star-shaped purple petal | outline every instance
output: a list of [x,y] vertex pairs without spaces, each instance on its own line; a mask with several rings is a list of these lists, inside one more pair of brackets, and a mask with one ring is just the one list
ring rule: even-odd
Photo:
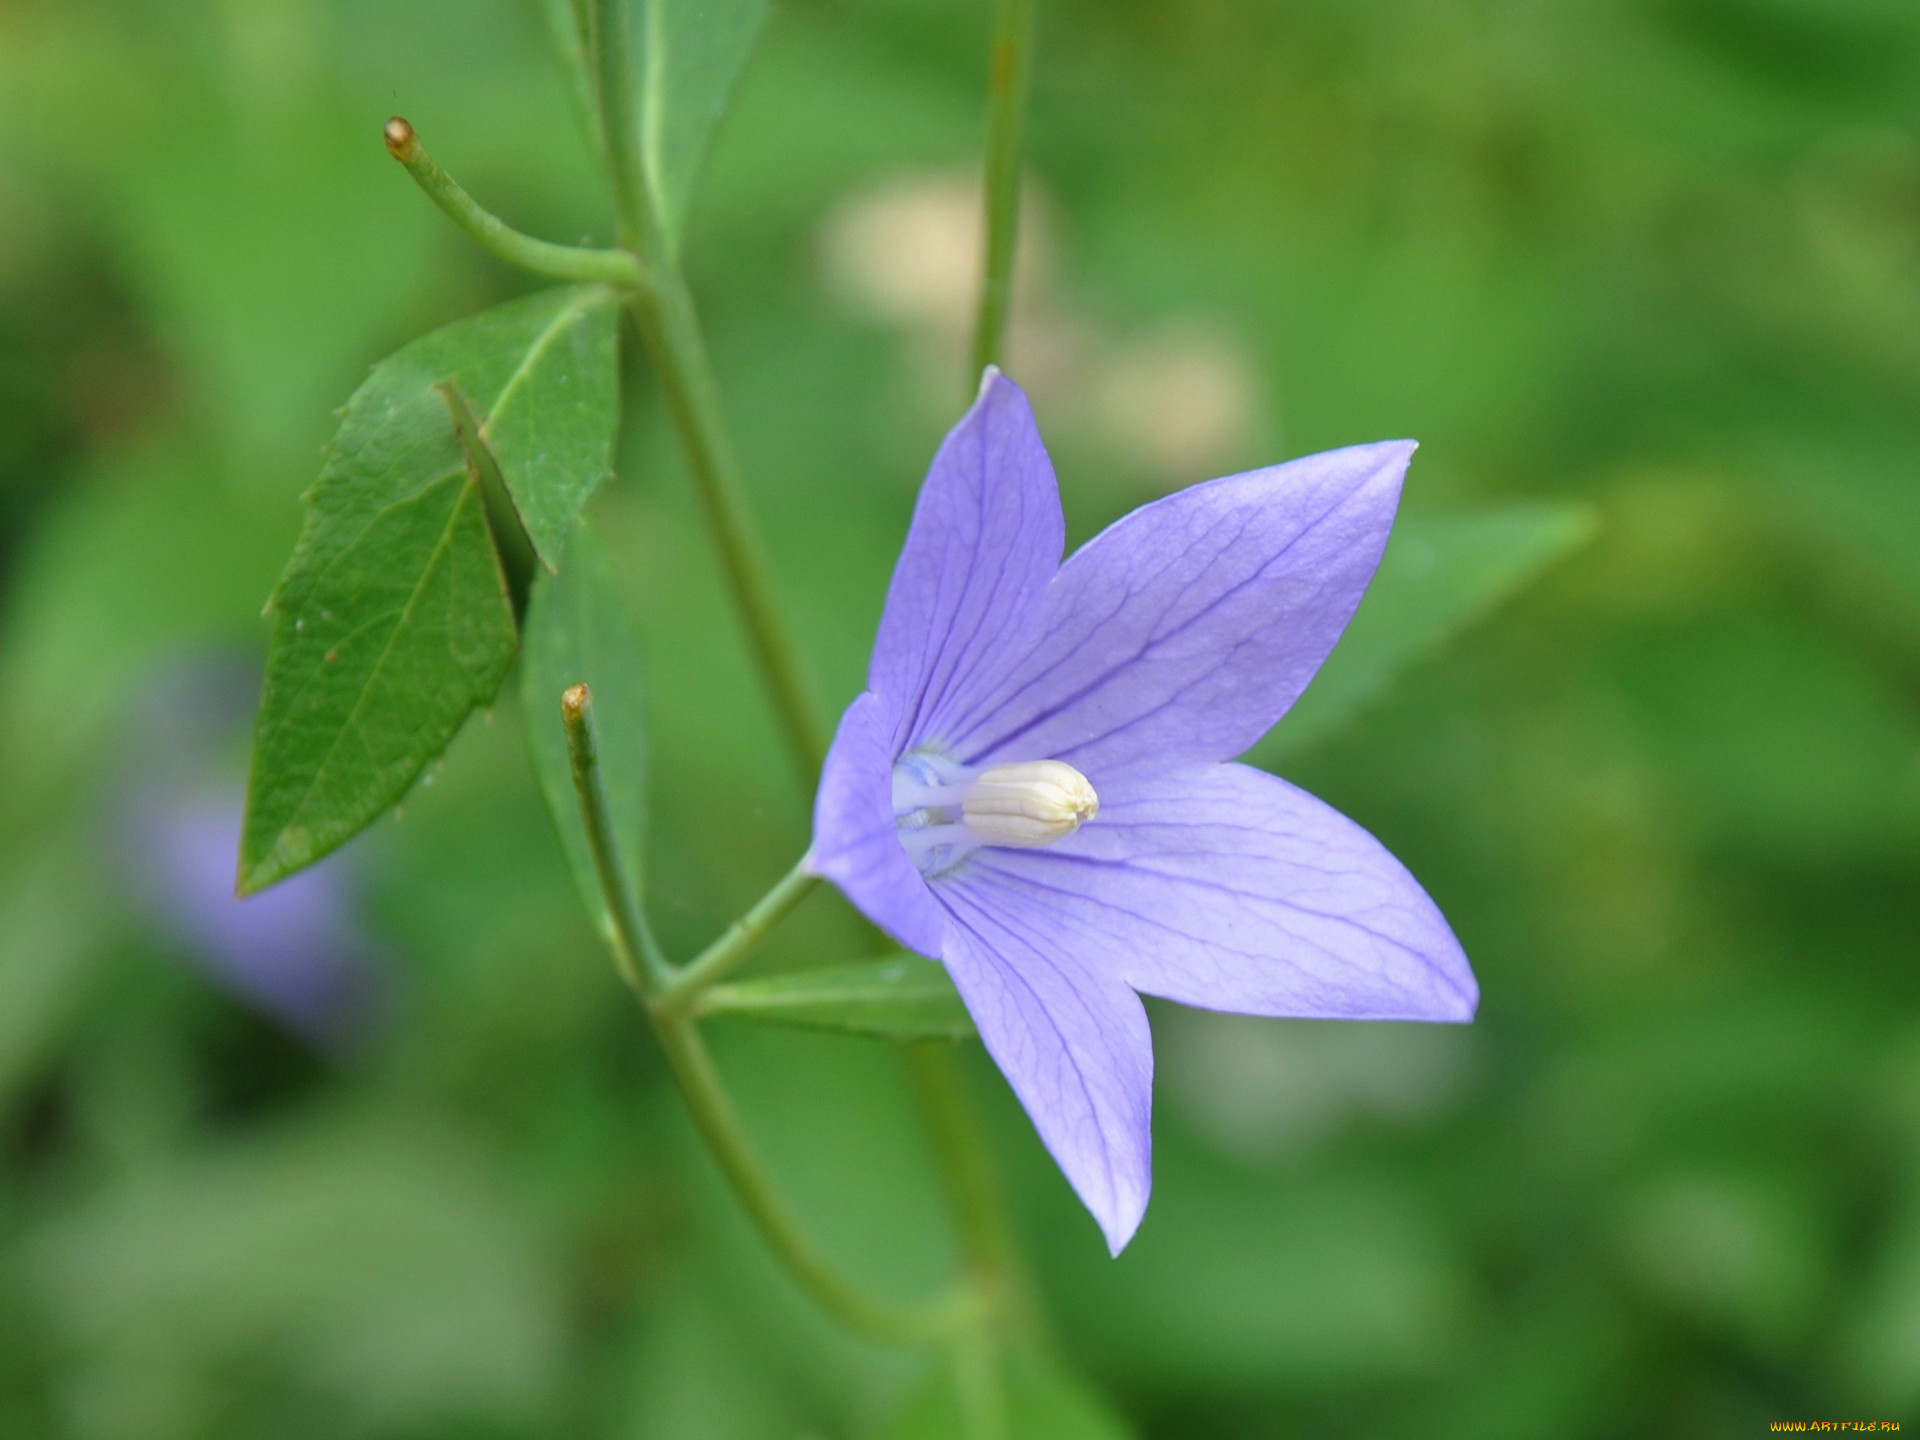
[[822,775],[810,864],[901,943],[946,964],[987,1046],[1116,1254],[1135,1233],[1150,1189],[1151,1042],[1139,992],[1215,1009],[1261,1015],[1467,1021],[1478,1003],[1474,977],[1444,918],[1411,875],[1367,832],[1283,780],[1231,762],[1276,723],[1303,691],[1347,624],[1382,555],[1413,446],[1407,441],[1352,447],[1195,486],[1127,515],[1061,564],[1064,528],[1052,469],[1020,388],[990,369],[978,399],[935,456],[888,594],[865,691],[845,713]]

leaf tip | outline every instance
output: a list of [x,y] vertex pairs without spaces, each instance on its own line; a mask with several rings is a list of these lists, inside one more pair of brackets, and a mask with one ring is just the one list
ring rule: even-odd
[[266,860],[251,861],[244,847],[237,859],[233,893],[234,900],[243,900],[270,886],[283,876],[283,871],[273,865],[270,857]]
[[591,702],[591,693],[586,683],[576,682],[566,688],[561,697],[563,716],[567,721],[576,723],[586,714]]
[[312,864],[337,843],[324,841],[305,823],[291,823],[263,841],[250,808],[243,824],[237,859],[234,893],[236,899],[242,899],[266,889]]

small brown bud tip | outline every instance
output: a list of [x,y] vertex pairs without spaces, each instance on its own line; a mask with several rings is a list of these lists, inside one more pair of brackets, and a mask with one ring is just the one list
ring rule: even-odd
[[403,163],[411,159],[417,146],[417,138],[414,129],[406,119],[397,116],[390,119],[384,127],[384,137],[386,145],[392,155]]
[[584,714],[590,703],[590,691],[584,683],[576,683],[567,688],[563,693],[561,700],[564,716],[570,720],[577,719]]

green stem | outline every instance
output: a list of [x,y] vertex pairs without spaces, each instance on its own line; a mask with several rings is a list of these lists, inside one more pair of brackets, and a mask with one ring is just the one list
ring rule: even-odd
[[[577,683],[566,690],[561,701],[576,794],[588,832],[603,899],[611,919],[612,948],[621,973],[642,1000],[698,1129],[750,1219],[791,1274],[826,1310],[854,1330],[882,1342],[904,1344],[938,1343],[978,1324],[979,1297],[967,1286],[924,1306],[903,1307],[868,1296],[843,1279],[811,1243],[780,1200],[726,1092],[695,1022],[663,1002],[680,977],[668,966],[623,875],[599,768],[588,687]],[[743,929],[762,931],[810,890],[812,879],[796,869],[709,951],[709,956]]]
[[734,970],[767,933],[818,886],[819,878],[806,871],[804,858],[702,953],[678,971],[657,997],[659,1008],[670,1013],[684,1013],[705,990]]
[[570,100],[586,138],[597,160],[604,160],[605,139],[598,98],[598,71],[593,38],[597,30],[591,19],[589,0],[558,0],[541,6],[548,24],[550,39],[559,57]]
[[447,174],[422,143],[410,123],[396,116],[385,126],[385,140],[390,153],[403,164],[428,197],[485,248],[510,263],[538,274],[575,282],[600,282],[631,290],[644,286],[647,277],[638,256],[627,250],[563,246],[531,237],[515,230],[483,208]]
[[[628,298],[686,454],[693,482],[735,603],[803,786],[811,788],[824,755],[826,737],[773,589],[770,567],[734,461],[694,300],[649,197],[634,115],[626,0],[598,0],[599,95],[608,168],[619,208],[623,241],[644,257],[650,282]],[[936,1143],[967,1247],[971,1282],[952,1299],[921,1311],[899,1311],[870,1300],[847,1287],[816,1253],[780,1206],[726,1097],[693,1021],[673,1008],[732,967],[753,941],[810,888],[796,873],[754,908],[768,911],[762,924],[752,911],[677,978],[670,977],[651,1013],[676,1076],[709,1147],[771,1247],[824,1306],[855,1329],[881,1339],[929,1340],[971,1333],[985,1342],[993,1314],[1015,1312],[1026,1294],[993,1177],[949,1056],[909,1061],[933,1077],[924,1088]],[[996,48],[988,166],[988,263],[979,348],[991,362],[1005,324],[1019,191],[1020,132],[1031,46],[1031,0],[1004,0]]]
[[623,243],[656,260],[664,253],[651,230],[651,211],[646,202],[646,178],[634,108],[637,91],[630,74],[631,36],[629,25],[631,0],[592,0],[590,20],[597,24],[596,47],[600,116],[603,128],[605,160],[618,212]]
[[647,202],[646,175],[633,116],[635,89],[629,72],[630,46],[627,23],[630,0],[600,0],[601,102],[606,124],[608,163],[620,212],[623,239],[644,257],[651,282],[631,295],[631,308],[677,430],[704,517],[756,663],[780,721],[783,737],[804,789],[813,785],[825,752],[825,732],[774,589],[768,557],[740,479],[694,300],[658,218]]
[[1035,1339],[1042,1331],[1041,1313],[1023,1266],[998,1177],[953,1044],[940,1041],[916,1041],[903,1044],[903,1056],[934,1142],[934,1151],[949,1208],[956,1219],[963,1252],[972,1282],[993,1314],[1016,1334]]
[[[904,1047],[905,1059],[935,1143],[934,1148],[971,1277],[997,1319],[1030,1337],[1041,1330],[1040,1310],[1021,1260],[992,1161],[952,1047],[938,1042],[912,1042]],[[999,0],[991,52],[984,185],[984,264],[968,398],[986,367],[996,362],[1007,330],[1017,246],[1024,122],[1032,64],[1034,0]]]
[[949,1348],[949,1362],[953,1369],[961,1426],[961,1440],[1009,1440],[1005,1390],[999,1363],[997,1337],[989,1327],[981,1326],[955,1338]]
[[776,599],[767,555],[749,506],[725,432],[717,392],[691,295],[676,265],[669,262],[654,269],[654,284],[631,295],[630,304],[677,428],[700,504],[755,661],[781,723],[783,738],[803,787],[812,788],[825,752],[825,734],[788,626]]
[[985,244],[984,269],[968,392],[969,400],[984,368],[998,361],[1008,322],[1017,244],[1024,123],[1032,64],[1034,0],[999,0],[990,64],[987,138],[985,149]]
[[804,1235],[777,1196],[725,1092],[695,1023],[686,1017],[656,1012],[653,1020],[667,1058],[703,1138],[762,1237],[794,1277],[827,1311],[856,1331],[883,1343],[922,1344],[941,1341],[974,1325],[978,1305],[975,1295],[964,1288],[922,1307],[900,1307],[861,1293],[844,1280]]
[[585,824],[607,914],[615,962],[623,978],[642,1000],[650,1002],[674,977],[622,869],[612,816],[599,764],[590,692],[586,684],[573,684],[560,697],[574,789]]

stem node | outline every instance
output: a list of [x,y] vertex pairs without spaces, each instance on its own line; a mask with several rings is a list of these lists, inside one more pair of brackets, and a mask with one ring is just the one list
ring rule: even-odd
[[733,971],[770,930],[817,887],[820,879],[808,872],[804,857],[780,882],[726,930],[720,938],[675,974],[657,998],[658,1009],[667,1014],[684,1013],[706,989]]

